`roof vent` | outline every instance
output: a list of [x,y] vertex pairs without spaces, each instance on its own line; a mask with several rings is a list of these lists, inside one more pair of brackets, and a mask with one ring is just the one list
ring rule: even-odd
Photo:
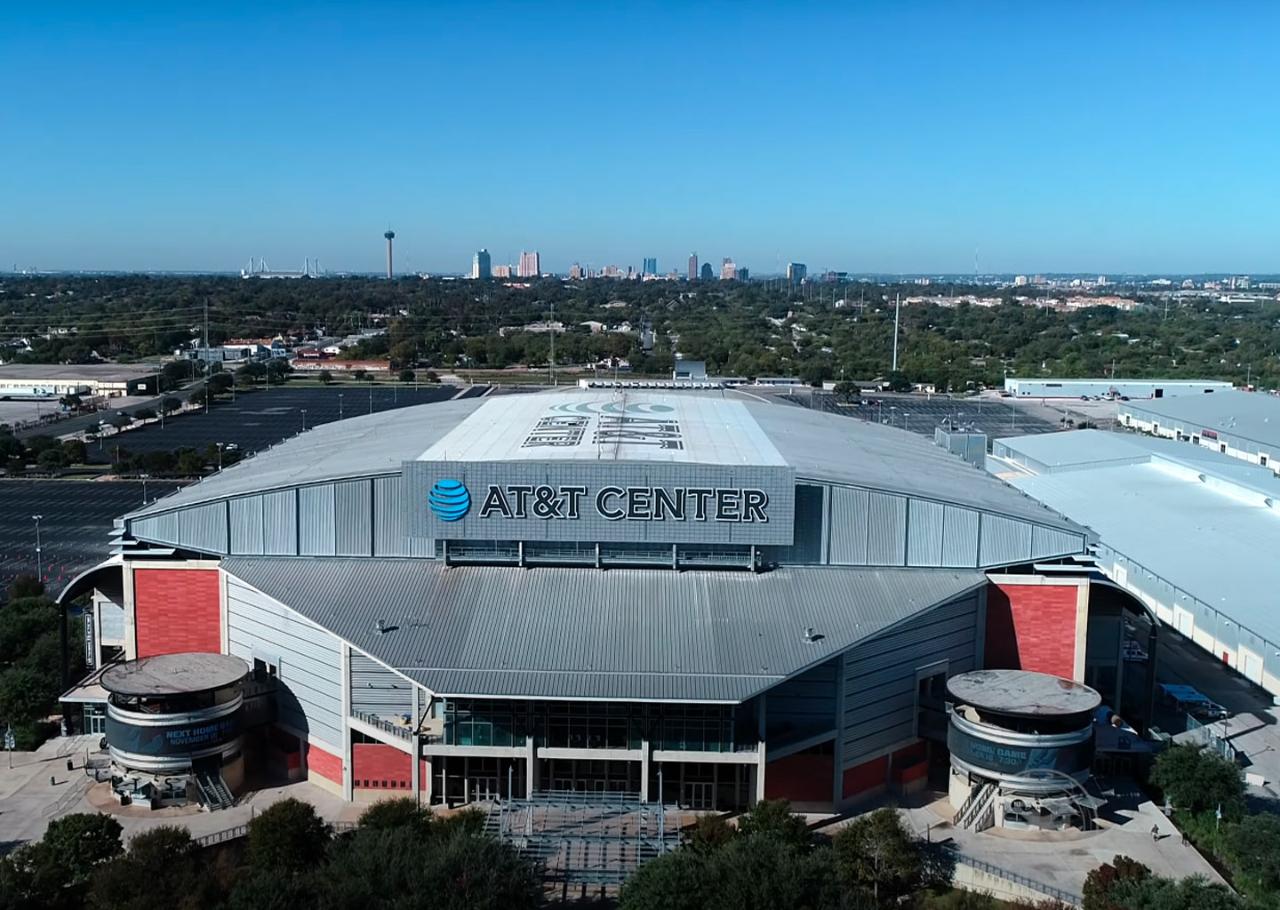
[[804,631],[803,640],[808,643],[811,643],[819,639],[822,636],[817,636],[813,627],[806,627]]
[[386,627],[384,622],[381,618],[376,621],[376,629],[379,635],[386,633]]

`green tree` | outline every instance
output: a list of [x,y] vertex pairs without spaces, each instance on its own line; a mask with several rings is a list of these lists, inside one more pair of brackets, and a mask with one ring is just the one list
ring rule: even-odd
[[848,402],[856,399],[860,397],[860,388],[853,382],[843,380],[835,383],[832,391],[837,400],[844,402]]
[[1273,892],[1280,892],[1280,815],[1273,812],[1246,815],[1240,822],[1229,827],[1225,835],[1225,852],[1233,873],[1238,878],[1250,880],[1260,888]]
[[246,856],[250,866],[256,870],[281,873],[301,872],[315,867],[323,860],[331,835],[330,827],[317,815],[312,805],[292,798],[273,804],[255,817],[249,824],[248,843]]
[[395,798],[375,802],[364,811],[360,817],[360,830],[382,830],[404,828],[411,828],[425,835],[432,824],[433,816],[430,810],[422,807],[412,798]]
[[160,409],[163,414],[171,414],[179,410],[182,404],[179,398],[172,396],[166,396],[160,400]]
[[85,442],[75,439],[69,439],[61,442],[61,450],[65,464],[85,464],[88,460],[88,454]]
[[723,816],[707,814],[699,817],[686,836],[686,846],[693,851],[702,852],[711,852],[719,849],[731,841],[737,834],[734,828],[727,823]]
[[333,377],[330,371],[326,370],[321,370],[318,375],[318,380],[324,385],[328,385],[333,381]]
[[810,843],[812,836],[803,818],[792,813],[789,801],[780,799],[759,801],[739,818],[738,830],[745,836],[770,836],[796,846],[804,846]]
[[151,407],[138,408],[134,413],[134,417],[138,420],[143,421],[154,420],[158,418],[157,412]]
[[399,376],[399,380],[404,383],[411,383],[415,381],[416,375],[414,371],[410,369],[405,369],[400,371]]
[[153,910],[158,907],[180,910],[197,910],[216,905],[220,896],[213,878],[208,875],[188,830],[179,826],[162,825],[136,835],[130,842],[127,852],[95,868],[89,898],[90,905],[108,910]]
[[1173,745],[1159,754],[1154,762],[1150,776],[1151,782],[1160,789],[1175,808],[1196,813],[1216,810],[1220,805],[1225,819],[1232,820],[1240,818],[1244,808],[1244,786],[1240,770],[1234,763],[1195,745]]
[[66,466],[66,460],[62,449],[59,447],[47,449],[39,454],[37,461],[38,466],[47,471],[55,471]]
[[1146,881],[1151,875],[1151,870],[1143,864],[1126,856],[1116,855],[1110,863],[1105,863],[1088,872],[1083,888],[1083,910],[1122,910],[1119,901],[1120,888],[1128,883]]
[[870,893],[877,904],[891,905],[920,888],[924,884],[925,864],[920,846],[906,828],[899,814],[891,808],[883,808],[856,819],[839,831],[833,839],[835,866],[842,882],[850,889]]

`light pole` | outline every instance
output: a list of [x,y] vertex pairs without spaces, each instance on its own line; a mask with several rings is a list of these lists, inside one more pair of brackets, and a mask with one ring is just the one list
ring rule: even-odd
[[305,433],[307,429],[306,422],[307,409],[302,407],[301,411],[302,423],[302,431]]
[[38,581],[42,580],[42,558],[41,535],[40,523],[43,517],[41,514],[35,514],[31,516],[35,524],[35,544],[36,566],[37,570],[36,575]]
[[338,395],[339,403],[339,420],[342,420],[344,415],[343,408],[343,393],[339,391]]
[[221,471],[223,466],[223,451],[225,443],[217,441],[216,446],[218,454],[218,470]]
[[145,506],[147,502],[147,481],[150,475],[144,473],[139,475],[142,482],[142,502]]
[[373,386],[374,385],[370,384],[369,389],[369,413],[372,414],[373,412]]

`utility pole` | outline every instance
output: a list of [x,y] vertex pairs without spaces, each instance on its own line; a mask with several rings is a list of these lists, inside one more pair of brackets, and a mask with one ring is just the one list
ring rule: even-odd
[[35,524],[35,550],[37,574],[36,572],[37,581],[42,581],[42,555],[40,523],[44,517],[40,514],[36,514],[31,516]]
[[209,329],[208,306],[208,299],[206,295],[203,302],[204,335],[203,340],[205,356],[208,357],[209,343]]
[[895,296],[895,308],[894,331],[891,373],[896,373],[898,368],[898,342],[900,315],[900,293]]
[[550,306],[550,316],[549,320],[550,336],[549,377],[550,384],[555,387],[555,336],[554,311],[554,301]]

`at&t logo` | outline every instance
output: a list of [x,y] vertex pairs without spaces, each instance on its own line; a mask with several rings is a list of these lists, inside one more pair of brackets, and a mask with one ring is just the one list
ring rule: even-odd
[[428,499],[431,510],[440,520],[448,522],[456,521],[464,517],[469,510],[471,502],[469,492],[462,482],[452,479],[441,479],[435,483],[429,493]]

